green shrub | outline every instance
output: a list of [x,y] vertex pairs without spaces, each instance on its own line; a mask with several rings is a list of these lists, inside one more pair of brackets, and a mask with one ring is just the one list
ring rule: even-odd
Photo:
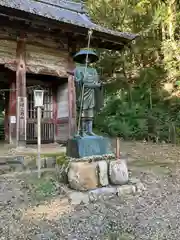
[[153,100],[153,104],[150,109],[148,96],[142,95],[144,96],[143,101],[141,93],[142,89],[133,89],[132,95],[134,96],[130,107],[128,96],[124,93],[115,95],[108,97],[105,105],[100,114],[97,115],[95,119],[95,127],[100,131],[108,134],[111,136],[117,136],[121,137],[126,140],[132,139],[137,140],[149,139],[155,141],[157,140],[175,143],[180,139],[180,131],[177,129],[180,129],[180,99],[172,99],[169,101],[164,101],[161,97],[156,94]]

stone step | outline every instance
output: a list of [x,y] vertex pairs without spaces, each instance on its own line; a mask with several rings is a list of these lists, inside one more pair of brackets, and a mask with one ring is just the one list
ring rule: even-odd
[[[33,170],[37,169],[36,161],[36,157],[32,156],[11,156],[8,155],[4,156],[0,156],[0,175],[5,174],[6,174],[9,172],[15,172],[29,170]],[[55,168],[56,162],[56,157],[42,157],[41,160],[41,168]]]
[[0,165],[7,164],[23,164],[24,157],[22,156],[11,156],[7,155],[9,156],[0,156]]

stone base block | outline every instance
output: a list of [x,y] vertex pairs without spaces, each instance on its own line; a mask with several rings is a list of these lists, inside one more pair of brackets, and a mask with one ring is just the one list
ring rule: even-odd
[[95,202],[99,200],[108,200],[116,196],[117,190],[117,188],[112,186],[108,186],[110,187],[104,187],[89,191],[89,201],[91,202]]
[[79,192],[75,191],[77,192],[73,191],[75,192],[71,192],[68,197],[69,198],[69,202],[73,205],[77,205],[82,203],[83,204],[88,204],[89,202],[89,196],[87,192],[83,193],[85,192]]
[[128,170],[127,165],[125,160],[121,159],[121,160],[110,161],[109,166],[109,174],[110,182],[113,184],[118,185],[122,185],[127,183],[129,179]]
[[77,190],[82,191],[94,189],[98,187],[98,180],[96,163],[80,162],[71,162],[70,167],[69,165],[68,178],[69,184],[71,188]]
[[101,136],[96,136],[77,137],[68,140],[67,145],[67,156],[74,158],[80,158],[94,156],[99,156],[109,154],[113,154],[113,149],[111,143],[109,139]]
[[[133,194],[139,193],[138,188],[139,187],[135,184],[126,184],[128,185],[118,186],[111,186],[98,188],[94,190],[90,190],[85,192],[74,191],[70,191],[68,194],[69,202],[73,205],[85,204],[94,203],[100,201],[108,201],[113,198],[121,197],[125,197],[131,195],[135,195]],[[145,189],[144,185],[140,182],[139,181],[143,187],[143,189]]]
[[98,164],[98,170],[99,182],[100,186],[107,186],[109,184],[108,175],[108,166],[107,161],[103,160],[105,161],[99,161]]
[[132,194],[135,194],[136,192],[136,187],[133,185],[125,185],[117,187],[117,195],[120,196],[124,196]]

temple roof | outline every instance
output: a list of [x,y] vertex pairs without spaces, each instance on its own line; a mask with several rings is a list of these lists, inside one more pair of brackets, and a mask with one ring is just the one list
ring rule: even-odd
[[82,3],[78,3],[70,1],[62,0],[51,0],[49,3],[49,0],[37,0],[39,1],[31,0],[0,0],[0,7],[10,8],[25,12],[29,14],[30,13],[37,16],[43,17],[60,22],[65,23],[72,25],[94,30],[97,33],[103,33],[106,35],[106,39],[111,38],[111,42],[113,36],[121,43],[125,44],[131,41],[137,37],[137,34],[125,33],[114,31],[103,27],[92,22],[86,12]]

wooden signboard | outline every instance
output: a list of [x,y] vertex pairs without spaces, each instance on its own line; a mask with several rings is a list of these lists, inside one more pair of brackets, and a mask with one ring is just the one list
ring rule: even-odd
[[27,113],[27,98],[25,97],[18,97],[17,112],[17,117],[18,115],[17,122],[17,139],[18,141],[25,140],[26,142],[26,129]]

